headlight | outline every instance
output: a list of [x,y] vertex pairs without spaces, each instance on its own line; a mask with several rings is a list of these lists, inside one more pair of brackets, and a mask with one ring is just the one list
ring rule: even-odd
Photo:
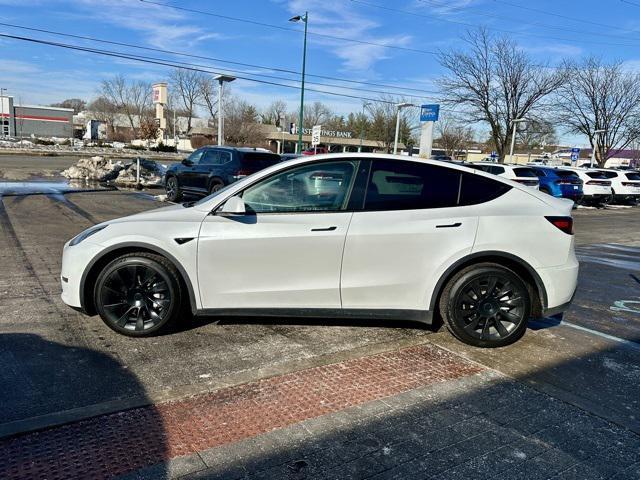
[[70,246],[74,246],[80,243],[89,237],[102,230],[108,226],[108,224],[100,225],[92,227],[82,232],[71,240],[69,244]]

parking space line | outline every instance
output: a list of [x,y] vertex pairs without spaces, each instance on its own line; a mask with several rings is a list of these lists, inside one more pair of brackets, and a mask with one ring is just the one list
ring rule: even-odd
[[538,319],[539,323],[544,323],[548,325],[559,326],[564,326],[595,335],[631,348],[640,351],[640,343],[618,337],[602,332],[585,327],[569,322],[562,320],[558,321],[549,319]]

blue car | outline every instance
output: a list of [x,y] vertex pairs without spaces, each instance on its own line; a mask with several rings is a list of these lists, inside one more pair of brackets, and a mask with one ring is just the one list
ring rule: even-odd
[[576,204],[583,198],[583,182],[575,172],[569,170],[565,170],[557,168],[534,166],[530,166],[535,172],[539,179],[540,191],[544,192],[554,197],[572,199]]

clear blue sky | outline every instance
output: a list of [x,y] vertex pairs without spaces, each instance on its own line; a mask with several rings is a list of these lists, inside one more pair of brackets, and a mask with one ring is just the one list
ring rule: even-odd
[[[292,15],[309,10],[309,31],[373,43],[393,45],[399,49],[310,35],[307,70],[311,73],[433,91],[432,81],[443,73],[434,56],[424,52],[460,46],[459,36],[469,27],[483,25],[500,33],[507,31],[538,61],[556,64],[564,57],[579,57],[591,54],[626,62],[629,69],[640,69],[640,0],[634,6],[621,0],[536,0],[361,0],[182,0],[178,1],[156,0],[163,3],[295,29],[302,27],[287,21]],[[300,32],[272,28],[153,5],[136,0],[0,0],[0,22],[90,36],[138,45],[297,71],[301,63],[302,36]],[[133,80],[160,81],[166,79],[168,68],[10,40],[1,39],[0,85],[21,103],[51,103],[72,97],[95,98],[101,80],[120,72]],[[0,33],[18,35],[207,65],[221,71],[231,67],[254,76],[261,74],[296,78],[289,74],[141,51],[0,26]],[[277,97],[286,100],[293,111],[298,100],[297,90],[236,80],[232,88],[234,93],[262,107]],[[361,109],[361,100],[309,93],[308,100],[323,100],[339,113]],[[339,90],[353,95],[375,97],[375,93]],[[417,94],[415,101],[431,101],[430,94]],[[363,89],[388,90],[378,87],[355,85]]]

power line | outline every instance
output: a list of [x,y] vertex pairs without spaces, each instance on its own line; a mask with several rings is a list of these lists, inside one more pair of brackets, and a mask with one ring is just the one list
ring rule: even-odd
[[[421,14],[414,12],[388,7],[381,5],[360,0],[351,0],[351,2],[360,4],[380,9],[422,18],[427,18],[433,20],[471,27],[477,27],[476,24],[429,15]],[[557,37],[541,34],[515,31],[491,27],[491,30],[514,35],[520,35],[531,36],[568,42],[575,40],[561,37]],[[626,44],[607,42],[600,42],[585,40],[580,40],[581,43],[592,44],[596,45],[609,46],[637,47],[639,45]],[[424,3],[434,3],[426,0],[418,0]],[[439,4],[439,6],[447,6],[444,4]],[[577,32],[581,33],[585,32]]]
[[[14,24],[0,22],[1,26],[72,38],[137,49],[157,52],[179,56],[208,60],[247,67],[298,75],[300,75],[300,72],[276,67],[272,67],[227,60],[213,57],[204,56],[175,51],[137,45],[121,42],[102,39],[93,37],[43,29]],[[333,80],[341,82],[387,88],[404,91],[408,91],[427,94],[437,94],[437,92],[415,88],[347,79],[336,77],[311,74],[307,73],[306,76],[318,78]],[[308,82],[320,85],[331,86],[353,90],[363,90],[358,88],[352,88],[346,86]],[[281,77],[268,77],[271,78],[287,80]],[[239,71],[229,69],[229,71]],[[388,93],[386,92],[377,92],[380,93]]]
[[[167,60],[129,54],[114,51],[90,48],[81,46],[49,41],[34,38],[0,33],[0,38],[4,38],[57,47],[94,54],[152,64],[218,75],[222,73],[220,72],[203,68],[189,66],[180,62],[175,63]],[[395,101],[390,101],[379,98],[375,98],[359,96],[323,90],[304,88],[307,91],[328,95],[395,105]],[[256,83],[294,89],[300,89],[300,86],[280,83],[241,76],[235,76],[238,79]]]
[[[140,2],[166,8],[219,18],[232,21],[245,23],[263,27],[295,32],[302,33],[300,29],[293,28],[251,20],[246,18],[239,18],[207,11],[198,10],[169,4],[161,3],[150,0],[139,0]],[[374,46],[431,55],[437,55],[437,52],[394,45],[379,43],[339,36],[324,34],[313,30],[309,30],[308,35],[349,42]]]
[[633,6],[640,7],[640,4],[627,0],[619,0],[623,3],[625,3]]
[[[491,18],[544,28],[547,29],[565,32],[574,33],[585,35],[591,35],[628,40],[634,40],[624,36],[598,32],[594,32],[572,29],[564,26],[550,25],[540,22],[524,21],[520,19],[496,14],[481,12],[474,12],[475,14]],[[511,6],[524,8],[528,10],[540,13],[545,13],[544,11],[527,7],[523,7],[517,4],[500,0],[493,0],[494,2],[501,3]],[[437,2],[433,0],[417,0],[423,3],[438,7],[448,7],[448,5],[441,2]],[[466,10],[470,10],[474,7],[469,8],[464,6],[449,8],[458,11]],[[527,32],[521,32],[520,35],[544,36],[540,34],[531,34]],[[564,19],[569,19],[572,17],[557,15]],[[475,7],[476,10],[481,7]],[[543,36],[547,38],[551,37]]]

